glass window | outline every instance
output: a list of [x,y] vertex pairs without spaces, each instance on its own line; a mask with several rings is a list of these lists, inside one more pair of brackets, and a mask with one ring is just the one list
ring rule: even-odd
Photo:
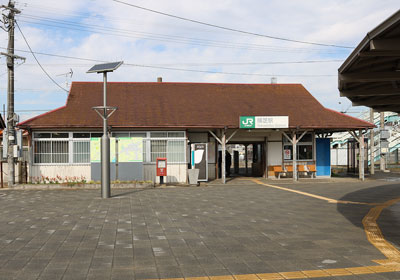
[[297,146],[298,154],[298,159],[301,160],[312,160],[313,158],[312,145],[299,145]]
[[[307,145],[297,144],[297,160],[312,160],[313,158],[313,146],[311,145]],[[293,146],[291,145],[285,145],[283,146],[284,152],[283,150],[284,156],[284,160],[293,160]]]
[[103,135],[103,133],[91,133],[91,137],[94,138],[101,138]]
[[167,140],[153,140],[150,142],[151,156],[151,162],[156,162],[156,159],[159,157],[163,157],[163,158],[167,157]]
[[68,141],[52,141],[52,163],[68,163],[69,155],[69,148]]
[[146,138],[146,133],[144,132],[132,132],[134,133],[130,133],[130,137],[142,138]]
[[34,144],[34,162],[37,163],[51,163],[51,141],[35,141]]
[[167,161],[172,162],[184,162],[185,160],[185,140],[168,140],[167,151]]
[[90,138],[90,133],[73,133],[73,138]]
[[112,136],[115,137],[121,138],[124,137],[129,137],[129,132],[116,132],[114,133],[113,131]]
[[89,163],[90,161],[90,141],[76,141],[74,142],[73,143],[73,162],[76,163]]
[[69,141],[60,141],[44,140],[34,141],[34,163],[69,163]]
[[69,138],[69,133],[52,133],[52,138]]
[[51,138],[51,134],[49,133],[34,133],[34,138]]
[[[143,152],[143,157],[145,161],[150,162],[156,162],[156,158],[167,158],[167,163],[184,163],[185,161],[186,144],[186,140],[172,139],[174,140],[152,140],[144,141]],[[146,159],[146,145],[150,145],[150,157]]]
[[151,132],[150,135],[151,138],[163,138],[167,137],[167,132]]
[[168,132],[168,137],[179,138],[183,138],[185,135],[185,133],[183,132]]

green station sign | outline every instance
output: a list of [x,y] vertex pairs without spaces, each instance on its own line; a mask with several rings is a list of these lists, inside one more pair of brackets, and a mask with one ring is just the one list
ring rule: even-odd
[[255,128],[255,116],[240,116],[240,128],[249,129]]
[[289,117],[287,116],[240,116],[240,120],[239,121],[240,123],[239,128],[244,129],[255,129],[259,128],[260,129],[265,128],[263,129],[274,128],[288,128],[289,126]]

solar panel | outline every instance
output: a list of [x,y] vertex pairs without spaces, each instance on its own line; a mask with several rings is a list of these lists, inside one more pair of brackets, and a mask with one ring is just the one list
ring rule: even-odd
[[120,62],[115,62],[99,64],[95,65],[86,72],[88,73],[94,73],[107,72],[111,72],[117,69],[123,62],[124,61],[118,61]]

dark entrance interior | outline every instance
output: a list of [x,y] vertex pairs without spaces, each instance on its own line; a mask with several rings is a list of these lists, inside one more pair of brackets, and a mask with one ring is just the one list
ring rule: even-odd
[[[264,172],[266,164],[265,155],[265,143],[239,143],[237,144],[230,144],[226,145],[226,176],[229,177],[247,176],[250,177],[260,177],[264,176]],[[219,150],[218,157],[218,178],[221,178],[221,160],[222,152],[223,151]]]

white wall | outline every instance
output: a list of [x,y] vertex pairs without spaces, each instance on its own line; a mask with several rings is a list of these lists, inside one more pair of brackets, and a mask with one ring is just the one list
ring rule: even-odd
[[57,176],[61,176],[62,178],[69,177],[79,177],[79,180],[83,176],[87,182],[91,180],[91,168],[90,164],[88,165],[48,165],[50,166],[44,165],[33,165],[29,174],[30,179],[35,177],[39,177],[44,176],[53,178]]
[[[187,165],[185,164],[167,164],[167,175],[166,182],[164,177],[164,183],[176,183],[174,182],[181,183],[185,183],[187,178]],[[159,183],[159,178],[156,174],[156,165],[154,164],[144,164],[143,166],[144,176],[144,180],[147,180]]]
[[282,142],[268,142],[268,164],[269,166],[276,165],[282,165]]
[[331,149],[331,166],[343,165],[343,166],[347,165],[347,149],[341,148],[339,149]]

